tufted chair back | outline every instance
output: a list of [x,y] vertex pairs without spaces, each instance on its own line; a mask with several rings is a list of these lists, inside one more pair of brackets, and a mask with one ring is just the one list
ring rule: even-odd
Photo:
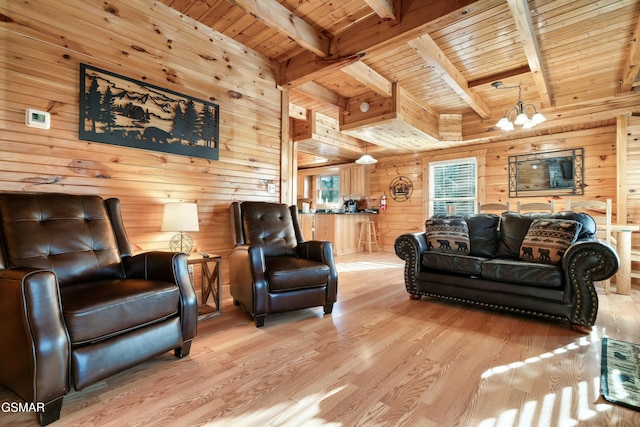
[[233,220],[241,226],[235,228],[241,235],[236,237],[236,241],[241,240],[244,244],[263,246],[265,256],[296,256],[296,249],[298,245],[298,240],[296,236],[296,223],[288,205],[275,203],[246,201],[241,203],[241,212],[236,212]]
[[44,269],[54,271],[61,287],[78,282],[102,279],[115,279],[123,277],[119,247],[107,208],[107,203],[113,203],[115,199],[105,200],[96,196],[84,196],[60,194],[0,194],[0,234],[4,240],[0,246],[0,269],[15,267],[24,267]]

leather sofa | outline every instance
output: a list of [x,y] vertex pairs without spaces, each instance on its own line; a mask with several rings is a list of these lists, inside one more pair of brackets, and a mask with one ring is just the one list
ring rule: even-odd
[[323,306],[325,314],[330,314],[337,299],[338,276],[334,261],[332,243],[327,241],[305,241],[298,222],[297,207],[277,203],[246,201],[234,202],[230,205],[231,230],[235,245],[229,256],[230,268],[230,291],[235,305],[242,306],[254,319],[257,327],[263,326],[267,314],[283,312],[319,306]]
[[[595,237],[596,223],[588,214],[573,212],[562,212],[550,214],[518,214],[505,212],[500,217],[492,214],[480,214],[461,216],[435,216],[426,221],[425,232],[405,233],[395,240],[395,253],[405,261],[404,278],[406,289],[412,299],[419,300],[422,295],[494,309],[534,316],[556,321],[568,321],[574,330],[585,333],[595,324],[598,308],[598,298],[594,282],[612,277],[618,270],[619,260],[615,250],[607,243]],[[439,235],[451,232],[451,242]],[[564,227],[569,227],[570,231],[565,234]],[[557,240],[559,233],[564,238]],[[545,248],[537,245],[551,245]]]
[[188,274],[187,257],[185,253],[151,252],[133,255],[121,220],[119,200],[80,195],[15,193],[0,193],[0,332],[0,382],[26,401],[45,406],[44,410],[37,413],[39,424],[45,425],[59,419],[64,394],[68,393],[72,384],[79,390],[171,349],[178,358],[188,355],[197,324],[197,299]]

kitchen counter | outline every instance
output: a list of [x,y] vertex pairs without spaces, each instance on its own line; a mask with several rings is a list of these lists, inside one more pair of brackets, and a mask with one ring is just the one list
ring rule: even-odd
[[361,211],[359,212],[317,212],[314,214],[319,215],[353,215],[372,214],[378,214],[378,212],[376,211]]
[[354,213],[315,213],[315,227],[314,240],[322,240],[331,241],[333,245],[334,256],[339,256],[358,252],[358,235],[360,228],[360,222],[369,221],[369,216],[372,213],[362,212]]

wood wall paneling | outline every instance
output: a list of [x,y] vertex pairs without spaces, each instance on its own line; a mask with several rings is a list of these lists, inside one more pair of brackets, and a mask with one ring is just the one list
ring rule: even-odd
[[[197,201],[201,231],[192,233],[197,250],[226,256],[231,246],[228,212],[229,202],[244,199],[278,201],[281,182],[281,92],[276,87],[273,67],[268,59],[161,4],[148,0],[130,2],[115,0],[106,3],[96,0],[61,0],[54,2],[3,2],[0,11],[4,17],[0,25],[0,36],[5,43],[0,44],[0,128],[0,184],[4,191],[32,191],[92,194],[121,198],[124,223],[135,251],[166,250],[172,233],[160,233],[162,205],[173,200]],[[79,66],[81,62],[194,97],[213,101],[220,106],[220,161],[214,161],[78,140]],[[49,131],[30,128],[24,124],[25,109],[29,107],[49,111],[53,120]],[[276,194],[268,194],[266,180],[276,183]],[[241,94],[239,98],[230,97],[229,90]],[[283,182],[289,195],[291,184]],[[226,284],[227,267],[223,264]]]
[[[370,186],[372,197],[377,198],[384,193],[389,194],[389,185],[392,179],[399,175],[406,176],[412,181],[414,189],[413,196],[406,202],[397,202],[388,196],[388,209],[379,215],[378,221],[380,244],[387,251],[393,250],[393,245],[396,237],[403,233],[423,230],[424,222],[428,215],[428,166],[430,162],[475,156],[478,160],[479,200],[486,202],[503,202],[510,201],[514,207],[518,198],[509,198],[508,185],[508,156],[543,151],[584,148],[585,158],[585,196],[555,196],[557,208],[563,209],[565,197],[596,198],[612,198],[615,206],[616,200],[616,126],[608,126],[599,128],[567,133],[555,136],[543,136],[526,138],[515,141],[504,141],[465,147],[465,152],[453,148],[421,153],[381,158],[372,173]],[[527,197],[525,201],[549,201],[549,197]]]

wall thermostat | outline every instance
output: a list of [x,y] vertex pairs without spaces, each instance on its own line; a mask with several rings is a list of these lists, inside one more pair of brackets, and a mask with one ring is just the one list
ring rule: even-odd
[[29,108],[26,111],[26,116],[25,121],[27,126],[32,127],[43,129],[50,129],[50,113]]

